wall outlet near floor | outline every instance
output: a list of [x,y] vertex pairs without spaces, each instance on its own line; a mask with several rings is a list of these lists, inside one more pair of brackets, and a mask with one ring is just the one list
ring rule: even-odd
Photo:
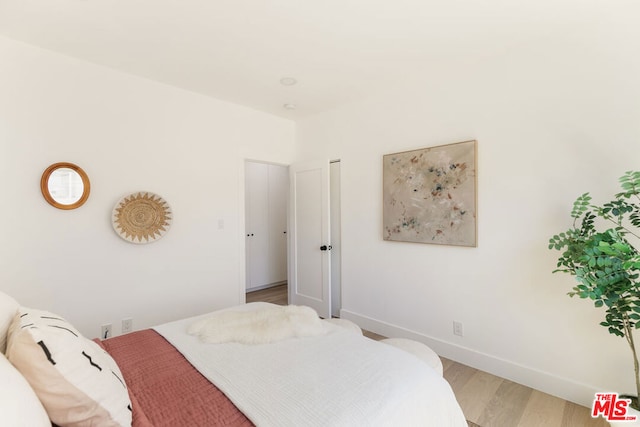
[[463,326],[461,322],[455,321],[453,323],[453,334],[462,337],[463,335]]
[[106,339],[112,337],[112,324],[105,324],[101,326],[101,333],[100,338],[102,339]]
[[132,322],[133,322],[132,318],[126,318],[122,320],[122,334],[132,332],[133,328],[132,327]]

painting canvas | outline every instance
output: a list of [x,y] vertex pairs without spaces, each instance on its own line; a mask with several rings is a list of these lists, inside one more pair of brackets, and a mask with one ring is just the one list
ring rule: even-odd
[[384,240],[477,247],[476,200],[476,140],[451,144],[386,155],[383,158],[383,225]]

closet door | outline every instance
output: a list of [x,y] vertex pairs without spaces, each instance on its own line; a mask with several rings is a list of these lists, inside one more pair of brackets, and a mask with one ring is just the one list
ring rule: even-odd
[[246,286],[247,290],[265,285],[268,281],[270,268],[268,254],[269,250],[268,219],[267,213],[269,204],[268,165],[263,163],[245,162],[245,221],[246,279]]
[[268,284],[285,282],[287,278],[287,216],[288,184],[289,174],[288,167],[277,165],[268,165],[268,212],[269,244],[268,257],[269,271]]

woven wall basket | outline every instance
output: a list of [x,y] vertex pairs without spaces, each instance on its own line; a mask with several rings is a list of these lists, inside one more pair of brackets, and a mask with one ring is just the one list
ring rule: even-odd
[[164,236],[170,228],[172,220],[172,214],[171,209],[167,202],[161,197],[153,193],[147,192],[136,192],[124,197],[117,202],[112,213],[112,225],[117,234],[126,241],[137,244],[144,244],[153,242]]

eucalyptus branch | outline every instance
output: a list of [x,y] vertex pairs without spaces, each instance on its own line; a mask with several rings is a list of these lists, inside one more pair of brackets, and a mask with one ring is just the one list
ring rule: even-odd
[[[624,337],[631,350],[633,357],[637,396],[640,396],[640,367],[633,334],[640,321],[640,251],[628,241],[628,235],[640,240],[640,171],[625,173],[619,180],[622,192],[615,194],[612,200],[600,206],[591,204],[591,194],[585,192],[575,200],[570,215],[573,219],[573,227],[555,235],[549,239],[549,248],[560,251],[556,268],[553,272],[570,273],[578,283],[567,295],[593,300],[596,308],[606,307],[605,320],[599,324],[607,328],[612,335]],[[606,229],[601,230],[595,219],[604,219]],[[632,405],[635,409],[639,409],[637,400]],[[612,228],[608,223],[615,224]]]
[[606,215],[608,216],[601,216],[605,219],[611,222],[617,226],[625,230],[625,234],[630,234],[640,240],[640,235],[638,234],[637,234],[627,227],[623,225],[622,224],[621,222],[617,222],[613,220],[610,216]]
[[[634,366],[636,389],[636,397],[640,396],[640,365],[638,359],[637,354],[634,343],[633,334],[633,326],[630,321],[627,314],[624,317],[624,322],[625,336],[632,352]],[[640,399],[636,399],[636,405],[635,409],[640,410],[640,407],[637,406],[640,405]]]
[[627,342],[632,348],[633,350],[633,343],[634,345],[632,331],[630,320],[627,314],[623,314],[622,317],[623,326],[625,333],[625,337]]

